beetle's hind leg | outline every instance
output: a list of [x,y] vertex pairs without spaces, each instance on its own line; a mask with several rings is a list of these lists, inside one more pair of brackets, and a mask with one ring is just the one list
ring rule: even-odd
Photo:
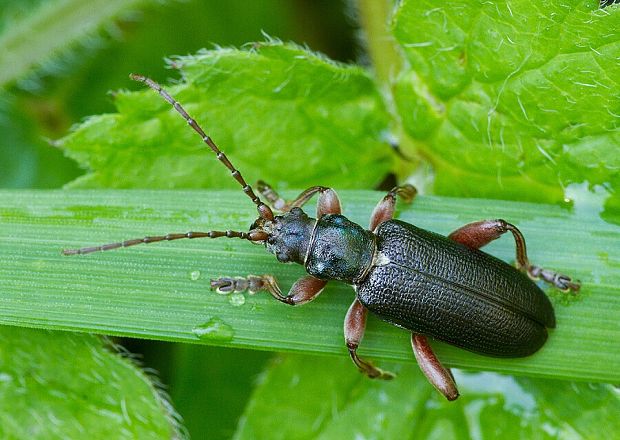
[[356,298],[351,305],[345,317],[344,326],[345,341],[351,358],[360,371],[370,378],[375,378],[389,380],[395,377],[393,373],[379,369],[371,363],[360,358],[357,354],[357,349],[363,337],[366,325],[368,311]]
[[438,359],[430,346],[426,337],[418,334],[412,333],[411,338],[411,343],[415,357],[420,368],[431,384],[450,401],[457,399],[459,394],[454,378],[450,370],[444,367]]
[[377,204],[372,213],[368,230],[373,231],[382,223],[393,218],[396,202],[396,196],[400,196],[405,203],[411,203],[418,192],[415,187],[409,184],[404,184],[406,185],[398,186],[389,191],[383,199]]
[[540,279],[564,291],[568,291],[577,292],[580,288],[579,282],[575,282],[568,276],[534,265],[530,263],[527,256],[525,239],[523,235],[517,227],[501,219],[495,220],[487,220],[471,223],[464,226],[451,233],[448,237],[453,240],[462,244],[472,249],[478,249],[483,246],[498,238],[505,233],[510,231],[514,238],[516,246],[516,255],[517,267],[526,272],[532,279]]
[[211,289],[223,294],[247,291],[252,294],[261,291],[267,291],[276,299],[284,303],[291,305],[301,305],[311,301],[321,293],[328,281],[319,279],[309,275],[300,278],[291,288],[287,296],[283,295],[281,290],[275,278],[270,275],[265,275],[257,276],[251,275],[246,277],[223,277],[216,279],[212,279],[210,283]]

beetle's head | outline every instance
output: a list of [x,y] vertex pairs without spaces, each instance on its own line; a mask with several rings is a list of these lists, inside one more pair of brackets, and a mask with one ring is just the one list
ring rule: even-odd
[[281,215],[276,216],[271,220],[260,217],[252,224],[250,234],[264,234],[264,240],[253,240],[253,242],[264,243],[268,251],[274,254],[279,261],[285,263],[292,262],[303,264],[306,256],[315,222],[315,219],[310,218],[301,208],[296,207]]

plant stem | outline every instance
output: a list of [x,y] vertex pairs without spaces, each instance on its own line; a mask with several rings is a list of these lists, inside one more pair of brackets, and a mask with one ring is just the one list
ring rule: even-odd
[[377,77],[378,81],[384,85],[388,85],[396,74],[401,70],[403,61],[393,36],[389,29],[389,23],[394,5],[392,0],[381,0],[377,1],[369,0],[358,0],[357,4],[360,23],[363,29],[368,53]]

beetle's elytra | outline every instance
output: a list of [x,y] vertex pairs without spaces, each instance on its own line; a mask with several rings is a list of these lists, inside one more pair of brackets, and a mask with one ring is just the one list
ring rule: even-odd
[[[417,191],[410,185],[398,186],[389,192],[375,207],[367,230],[342,216],[339,199],[332,188],[317,186],[309,188],[292,201],[285,201],[267,184],[259,181],[258,190],[270,206],[260,199],[229,160],[175,99],[148,77],[131,74],[131,78],[145,83],[161,95],[185,119],[228,169],[257,208],[258,217],[248,232],[230,231],[189,232],[147,237],[99,246],[62,251],[66,255],[83,254],[146,243],[190,238],[238,238],[261,244],[281,262],[293,262],[303,265],[308,273],[293,285],[287,295],[283,294],[274,277],[269,275],[234,278],[225,277],[211,281],[212,288],[221,292],[266,290],[277,300],[290,305],[304,304],[318,296],[329,280],[340,280],[353,286],[356,296],[346,315],[344,325],[345,342],[352,360],[363,373],[372,378],[391,379],[393,375],[360,358],[357,349],[363,337],[368,310],[388,322],[410,331],[412,348],[420,367],[431,383],[450,401],[458,398],[458,390],[449,369],[442,366],[427,341],[428,336],[474,352],[496,357],[522,357],[536,352],[547,340],[547,329],[555,327],[554,311],[546,295],[531,279],[541,279],[563,290],[578,291],[581,285],[564,275],[530,264],[527,257],[524,237],[515,226],[503,220],[489,220],[472,223],[462,227],[445,237],[392,218],[397,196],[411,203]],[[511,232],[515,240],[517,269],[478,249],[507,232]],[[314,196],[318,195],[316,218],[311,218],[300,208]]]

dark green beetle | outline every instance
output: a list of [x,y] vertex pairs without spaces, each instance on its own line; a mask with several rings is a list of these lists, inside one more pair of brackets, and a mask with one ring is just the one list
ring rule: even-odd
[[[221,292],[266,290],[278,300],[291,305],[299,305],[311,301],[322,291],[329,280],[338,280],[352,285],[356,292],[356,297],[346,315],[344,327],[345,341],[351,357],[359,369],[371,378],[391,379],[393,375],[374,366],[357,355],[357,349],[363,337],[368,310],[387,322],[411,331],[411,341],[416,360],[431,383],[449,400],[457,399],[458,391],[451,373],[436,358],[426,338],[428,336],[474,352],[496,357],[523,357],[536,352],[547,340],[547,329],[555,327],[554,311],[546,295],[531,279],[541,279],[563,290],[578,291],[580,286],[568,277],[530,264],[527,257],[524,237],[515,226],[503,220],[491,220],[471,223],[445,237],[392,218],[397,195],[410,203],[417,192],[411,185],[397,186],[381,200],[374,210],[367,230],[343,217],[337,194],[330,188],[319,186],[309,188],[292,201],[286,202],[267,184],[259,182],[258,189],[273,209],[282,213],[278,215],[257,196],[229,160],[174,98],[153,81],[140,75],[131,75],[132,79],[144,82],[170,103],[214,152],[257,207],[259,216],[248,232],[230,231],[191,232],[148,237],[99,246],[64,251],[66,255],[83,254],[140,244],[189,238],[239,238],[262,244],[281,262],[302,264],[308,273],[294,284],[287,295],[283,294],[274,277],[270,275],[235,278],[225,277],[211,281],[211,287]],[[518,269],[478,249],[483,246],[511,231],[516,243]],[[318,193],[317,219],[305,215],[301,207]]]

